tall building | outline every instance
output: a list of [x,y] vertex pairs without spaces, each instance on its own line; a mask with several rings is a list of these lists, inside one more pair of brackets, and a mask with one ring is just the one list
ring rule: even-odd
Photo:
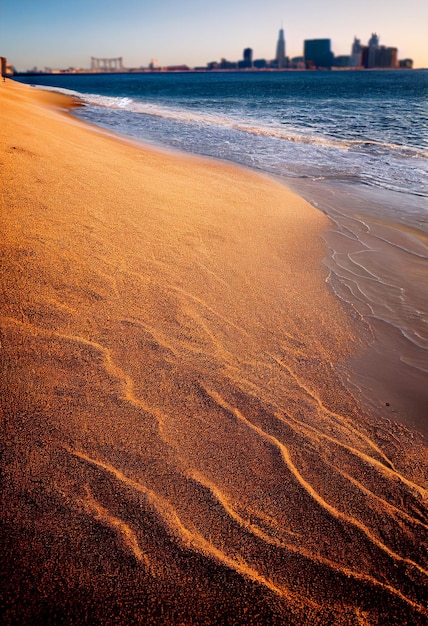
[[306,67],[309,69],[331,69],[333,62],[333,54],[331,51],[331,39],[313,39],[313,40],[304,40],[304,55]]
[[253,67],[253,50],[250,48],[245,48],[243,52],[243,60],[239,61],[238,64],[238,68],[241,69],[248,69]]
[[379,68],[383,68],[394,69],[398,67],[398,50],[394,47],[390,47],[380,46],[376,52],[375,63],[375,67]]
[[354,37],[354,41],[352,45],[350,59],[350,67],[360,67],[362,64],[362,48],[360,39]]
[[377,68],[390,69],[398,68],[398,52],[397,48],[393,47],[379,46],[379,36],[376,34],[372,34],[367,46],[361,46],[361,67],[368,69]]
[[361,67],[365,69],[369,68],[368,67],[368,62],[369,48],[367,45],[363,45],[362,47],[361,45]]
[[368,43],[368,60],[367,67],[372,68],[376,67],[376,55],[379,48],[379,37],[376,33],[372,33],[372,35]]
[[281,28],[279,32],[279,36],[277,44],[275,60],[278,68],[282,68],[286,67],[285,45],[284,30]]
[[243,60],[247,67],[252,67],[253,61],[252,59],[253,55],[253,50],[250,48],[245,48],[243,52]]

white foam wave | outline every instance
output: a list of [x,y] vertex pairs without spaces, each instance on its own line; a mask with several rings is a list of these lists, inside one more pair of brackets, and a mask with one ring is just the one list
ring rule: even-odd
[[105,108],[126,110],[132,113],[148,115],[174,121],[197,124],[222,126],[250,134],[274,138],[296,143],[315,144],[325,147],[347,151],[367,147],[390,150],[399,152],[402,156],[428,158],[428,152],[421,149],[405,147],[395,144],[378,142],[370,140],[342,140],[311,134],[304,134],[300,132],[292,132],[288,129],[284,129],[257,122],[256,126],[252,120],[247,122],[237,119],[232,116],[222,116],[206,111],[202,113],[183,108],[174,107],[137,100],[127,97],[102,96],[97,94],[88,94],[78,94],[86,104]]
[[192,111],[186,108],[181,108],[138,100],[127,97],[108,96],[91,93],[84,93],[58,87],[40,86],[35,86],[44,90],[57,92],[79,98],[84,104],[116,110],[128,111],[132,113],[152,116],[179,122],[227,127],[240,132],[277,139],[299,144],[311,144],[326,148],[332,148],[344,151],[367,149],[380,150],[386,150],[396,153],[405,158],[428,158],[428,151],[415,147],[409,148],[397,144],[380,142],[374,140],[340,139],[317,135],[310,133],[306,134],[299,129],[294,132],[289,129],[283,129],[258,121],[256,126],[253,121],[244,122],[241,118],[237,119],[232,116],[220,115],[208,111],[200,112]]

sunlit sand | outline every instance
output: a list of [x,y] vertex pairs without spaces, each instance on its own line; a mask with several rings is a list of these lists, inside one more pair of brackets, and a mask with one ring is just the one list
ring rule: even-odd
[[329,219],[275,181],[227,164],[138,147],[81,124],[63,110],[72,106],[67,98],[7,82],[0,85],[2,298],[0,323],[1,331],[3,436],[3,582],[6,623],[207,624],[425,624],[426,558],[423,549],[426,532],[426,449],[420,436],[403,426],[368,414],[342,380],[348,357],[363,349],[363,329],[328,288],[322,237]]

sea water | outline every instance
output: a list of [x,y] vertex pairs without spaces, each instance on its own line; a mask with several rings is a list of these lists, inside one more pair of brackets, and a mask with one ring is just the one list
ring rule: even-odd
[[427,183],[428,131],[428,70],[320,72],[322,71],[168,73],[48,75],[18,78],[25,82],[78,96],[84,106],[75,110],[74,115],[90,123],[144,142],[234,162],[280,178],[330,217],[332,226],[325,238],[330,252],[326,259],[331,287],[365,323],[371,336],[372,366],[352,378],[359,386],[358,392],[376,402],[375,396],[385,394],[383,406],[395,406],[402,419],[422,429],[428,405],[427,379],[428,369],[428,188]]
[[76,113],[82,119],[132,137],[200,154],[229,160],[283,177],[346,180],[422,196],[428,195],[426,161],[428,153],[427,123],[428,71],[403,71],[339,72],[253,72],[50,75],[24,78],[19,80],[71,91],[83,99],[85,106]]

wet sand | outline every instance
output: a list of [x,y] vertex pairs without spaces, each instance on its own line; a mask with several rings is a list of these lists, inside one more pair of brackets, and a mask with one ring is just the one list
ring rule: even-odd
[[61,110],[72,105],[68,99],[9,82],[0,85],[2,198],[1,407],[3,415],[2,600],[6,624],[426,624],[426,448],[420,434],[363,408],[353,387],[343,384],[343,367],[365,344],[365,329],[328,286],[323,238],[331,223],[324,215],[274,181],[230,165],[138,148],[79,123]]
[[428,289],[427,280],[428,258],[428,225],[425,199],[384,190],[341,183],[300,181],[296,184],[290,181],[292,186],[330,217],[330,224],[323,236],[329,251],[324,261],[330,272],[329,283],[334,292],[361,320],[367,331],[366,347],[352,356],[346,365],[345,377],[372,414],[389,417],[428,437],[428,383]]

